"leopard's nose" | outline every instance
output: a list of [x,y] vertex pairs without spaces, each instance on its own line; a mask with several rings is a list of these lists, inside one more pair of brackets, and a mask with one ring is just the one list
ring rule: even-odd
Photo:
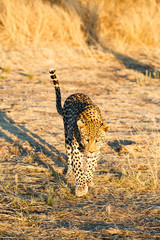
[[94,151],[88,151],[92,154]]

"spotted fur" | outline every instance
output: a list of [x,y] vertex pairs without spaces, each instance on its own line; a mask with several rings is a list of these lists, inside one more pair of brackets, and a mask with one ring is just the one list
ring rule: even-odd
[[[104,125],[102,119],[101,114],[99,108],[95,105],[93,103],[89,97],[85,95],[80,93],[74,94],[68,97],[65,102],[63,108],[61,104],[61,94],[58,80],[55,74],[55,70],[51,69],[50,74],[51,79],[53,79],[53,83],[55,87],[56,97],[56,104],[58,113],[63,116],[65,135],[65,142],[66,152],[68,160],[68,165],[67,176],[71,171],[73,169],[76,181],[76,188],[75,192],[78,197],[85,195],[88,191],[88,186],[94,186],[92,179],[95,169],[98,160],[100,156],[100,149],[104,142],[106,133],[108,130],[108,126]],[[87,155],[87,166],[86,170],[83,169],[82,162],[83,154]]]

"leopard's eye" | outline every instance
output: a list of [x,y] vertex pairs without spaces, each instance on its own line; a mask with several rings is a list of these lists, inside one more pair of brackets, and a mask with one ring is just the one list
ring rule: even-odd
[[86,142],[89,142],[89,139],[86,139]]
[[96,138],[95,143],[99,142]]

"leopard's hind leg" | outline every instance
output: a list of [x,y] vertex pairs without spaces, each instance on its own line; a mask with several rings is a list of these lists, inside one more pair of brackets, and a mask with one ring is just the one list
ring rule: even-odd
[[67,141],[67,143],[65,143],[66,152],[68,164],[67,172],[66,173],[66,177],[67,177],[71,174],[72,170],[72,148],[71,143],[70,145]]
[[69,135],[68,130],[67,124],[66,123],[64,119],[65,138],[65,146],[67,158],[67,162],[68,166],[67,168],[66,177],[68,177],[72,171],[72,165],[73,153],[72,144],[72,140]]

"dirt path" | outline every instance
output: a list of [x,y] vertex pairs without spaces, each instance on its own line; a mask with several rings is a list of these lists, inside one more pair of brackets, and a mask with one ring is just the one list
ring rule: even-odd
[[[159,74],[154,68],[160,69],[158,62],[155,57],[151,57],[146,60],[145,56],[138,60],[113,53],[109,53],[105,56],[87,57],[83,56],[77,57],[59,58],[57,63],[51,56],[47,61],[32,57],[30,60],[20,59],[17,54],[15,59],[11,54],[8,59],[8,66],[4,68],[5,54],[2,56],[0,78],[0,170],[0,239],[11,239],[159,239],[160,225],[159,178],[160,152],[160,81],[155,76]],[[49,78],[48,70],[51,66],[56,68],[61,87],[63,101],[72,93],[81,92],[88,94],[101,110],[104,121],[109,124],[110,130],[107,135],[107,139],[102,151],[102,156],[95,174],[95,188],[90,190],[86,197],[78,198],[74,195],[75,182],[73,177],[66,181],[63,172],[66,166],[66,159],[64,145],[63,125],[61,117],[56,113],[54,90]],[[151,72],[151,77],[144,77],[147,69]]]

